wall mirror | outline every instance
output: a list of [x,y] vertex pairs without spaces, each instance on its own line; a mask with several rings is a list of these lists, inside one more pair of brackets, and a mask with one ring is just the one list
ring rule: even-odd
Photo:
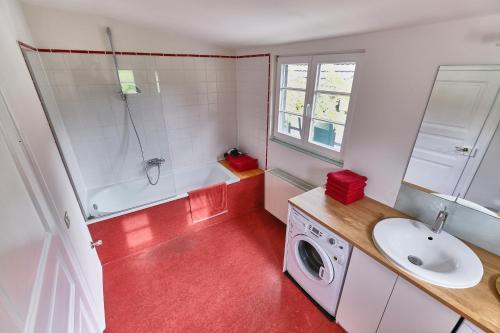
[[499,127],[500,113],[500,66],[440,66],[433,87],[408,165],[403,181],[403,186],[411,186],[417,189],[500,219],[500,131]]

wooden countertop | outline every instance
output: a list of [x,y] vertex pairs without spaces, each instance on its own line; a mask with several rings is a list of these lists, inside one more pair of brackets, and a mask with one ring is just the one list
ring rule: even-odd
[[264,173],[263,169],[259,169],[259,168],[241,172],[239,172],[230,167],[227,161],[223,160],[220,160],[219,163],[221,164],[242,180],[248,178],[256,176]]
[[357,202],[346,206],[326,196],[323,188],[316,188],[310,191],[290,199],[289,202],[311,217],[339,235],[370,256],[456,312],[488,332],[500,332],[500,298],[495,289],[495,280],[500,274],[500,257],[472,245],[468,244],[473,251],[477,254],[484,266],[484,274],[480,283],[474,287],[463,289],[452,289],[436,286],[425,282],[411,275],[398,267],[382,255],[376,248],[372,238],[372,232],[376,223],[385,218],[392,217],[405,217],[405,215],[392,208],[367,197]]

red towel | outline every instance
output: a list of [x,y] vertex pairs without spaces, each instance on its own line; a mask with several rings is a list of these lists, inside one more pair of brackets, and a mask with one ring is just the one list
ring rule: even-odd
[[188,192],[192,220],[196,223],[227,212],[228,211],[227,202],[227,186],[225,182],[220,183]]
[[366,185],[367,177],[362,176],[353,172],[349,170],[343,170],[341,171],[331,172],[327,174],[327,184],[335,184],[341,187],[345,188],[345,190],[349,190],[361,187],[364,183]]
[[231,167],[235,170],[239,172],[250,170],[258,168],[258,160],[245,154],[243,155],[234,156],[230,155],[226,156],[226,159]]
[[348,194],[352,192],[361,191],[359,190],[364,190],[366,183],[362,183],[358,185],[354,185],[346,189],[346,188],[342,186],[335,183],[328,183],[327,181],[326,185],[326,189],[343,192],[343,193]]
[[327,190],[326,189],[325,194],[338,201],[346,205],[352,203],[361,199],[365,196],[363,191],[355,193],[355,194],[347,196],[338,194],[338,193],[333,192],[333,193]]
[[340,191],[328,189],[327,188],[325,192],[329,194],[335,195],[335,196],[347,199],[354,197],[358,197],[359,195],[364,194],[364,191],[355,191],[347,193]]
[[349,170],[342,170],[340,171],[330,172],[327,174],[327,178],[330,179],[334,180],[341,183],[346,183],[348,184],[353,182],[366,181],[368,177],[362,176]]

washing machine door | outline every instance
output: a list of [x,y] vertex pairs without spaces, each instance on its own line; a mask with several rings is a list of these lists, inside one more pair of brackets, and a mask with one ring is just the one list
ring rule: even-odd
[[301,234],[296,236],[292,240],[292,246],[294,253],[294,257],[300,270],[311,280],[324,285],[330,284],[333,281],[335,273],[331,261],[326,253],[316,241],[310,237]]

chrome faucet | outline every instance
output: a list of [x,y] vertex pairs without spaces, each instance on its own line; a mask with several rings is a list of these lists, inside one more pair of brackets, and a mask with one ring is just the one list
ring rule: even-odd
[[447,207],[445,206],[443,207],[445,208],[439,211],[434,223],[434,224],[431,229],[434,233],[438,234],[441,233],[442,230],[444,226],[448,216]]

